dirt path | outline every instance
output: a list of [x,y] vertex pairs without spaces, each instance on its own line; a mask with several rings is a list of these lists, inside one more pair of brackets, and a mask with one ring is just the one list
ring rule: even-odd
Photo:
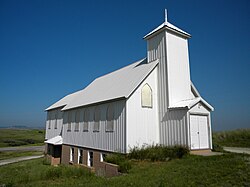
[[38,155],[34,156],[30,156],[20,157],[3,160],[0,160],[0,166],[6,165],[9,164],[18,162],[28,160],[39,158],[43,157],[45,155]]
[[45,146],[26,146],[22,147],[6,147],[0,148],[0,152],[9,151],[43,151],[45,150]]
[[234,147],[223,147],[224,150],[229,152],[240,153],[250,154],[250,148],[246,148]]

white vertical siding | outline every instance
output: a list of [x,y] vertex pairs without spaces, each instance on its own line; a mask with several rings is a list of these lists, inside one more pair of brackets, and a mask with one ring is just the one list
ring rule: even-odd
[[[174,76],[182,79],[182,72],[186,72],[184,78],[188,77],[189,82],[189,90],[183,94],[188,96],[188,98],[191,98],[190,79],[187,74],[186,68],[190,68],[189,65],[185,65],[185,70],[171,70],[174,68],[179,68],[180,64],[176,65],[173,63],[177,63],[175,59],[176,57],[179,63],[189,63],[187,53],[184,53],[183,50],[187,50],[187,41],[180,42],[174,36],[170,36],[171,34],[166,32],[162,32],[157,35],[151,38],[147,41],[148,53],[148,60],[149,62],[156,59],[159,59],[158,72],[158,99],[159,107],[158,111],[160,128],[159,126],[159,134],[160,144],[169,145],[180,144],[184,145],[188,145],[188,129],[187,110],[175,110],[169,111],[168,108],[171,98],[174,101],[182,97],[180,97],[177,92],[177,99],[174,98],[174,93],[181,90],[185,91],[172,81],[176,80],[169,76]],[[179,42],[178,44],[175,45],[175,40]],[[178,57],[178,55],[184,55],[184,57]],[[171,79],[171,85],[169,85],[169,79]],[[171,96],[170,98],[169,94],[171,88]],[[184,60],[184,62],[180,62],[179,61]],[[172,88],[176,86],[179,88]],[[186,80],[183,81],[186,83]]]
[[[127,142],[127,151],[135,146],[140,146],[144,144],[153,144],[159,143],[159,132],[158,109],[158,95],[157,90],[158,92],[157,86],[158,88],[157,81],[157,66],[151,73],[141,84],[135,91],[127,100],[126,105],[126,110]],[[151,87],[152,91],[152,104],[153,104],[152,108],[148,107],[142,107],[141,98],[141,92],[142,88],[146,83]]]
[[[63,117],[63,111],[62,113],[61,108],[57,108],[59,109],[49,110],[47,113],[46,127],[45,138],[46,140],[54,137],[60,135],[62,131]],[[56,121],[55,117],[57,116],[57,129],[55,129],[55,125]],[[49,130],[49,122],[51,127]]]
[[187,110],[171,110],[165,113],[167,114],[162,119],[166,122],[161,124],[161,130],[160,134],[162,138],[161,141],[162,144],[169,145],[184,145],[188,146],[188,131],[187,114]]
[[169,104],[170,106],[175,103],[184,100],[191,99],[192,95],[191,94],[190,75],[189,64],[188,47],[188,43],[187,39],[185,39],[179,36],[174,35],[176,34],[167,33],[167,60],[168,78],[169,100]]
[[[67,131],[67,128],[63,128],[63,143],[65,144],[78,146],[91,148],[115,152],[119,152],[126,153],[125,134],[125,100],[116,101],[111,103],[107,103],[98,105],[100,109],[100,128],[99,132],[93,132],[94,120],[94,116],[95,106],[85,107],[64,112],[64,118],[63,125],[66,127],[68,123],[67,117],[69,112],[72,112],[72,118],[75,119],[74,117],[76,110],[80,110],[80,126],[79,131],[75,131],[75,121],[73,120],[72,124],[71,131]],[[106,132],[107,116],[107,108],[109,104],[112,104],[114,109],[114,132]],[[88,132],[83,132],[83,119],[84,111],[87,107],[90,115],[89,118],[89,125]]]

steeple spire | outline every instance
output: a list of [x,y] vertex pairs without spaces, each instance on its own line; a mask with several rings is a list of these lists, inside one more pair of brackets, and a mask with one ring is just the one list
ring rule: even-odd
[[167,9],[165,9],[165,23],[167,23]]

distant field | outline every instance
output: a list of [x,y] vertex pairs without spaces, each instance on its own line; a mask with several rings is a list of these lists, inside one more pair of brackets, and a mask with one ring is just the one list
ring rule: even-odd
[[122,186],[126,187],[131,186],[158,186],[211,186],[250,186],[250,156],[233,154],[230,153],[225,155],[206,157],[190,155],[181,159],[176,159],[165,162],[132,161],[132,169],[126,174],[116,177],[110,178],[98,177],[93,174],[89,173],[81,167],[79,168],[71,166],[62,166],[55,167],[45,164],[42,159],[37,159],[13,164],[0,167],[0,186],[33,186],[40,187],[61,186],[59,187],[76,186]]
[[46,130],[27,129],[0,129],[0,147],[18,146],[29,145],[42,145],[44,141],[45,131]]
[[43,155],[43,152],[39,151],[9,151],[1,152],[0,150],[0,161],[6,159],[14,158],[19,157],[30,156],[39,155]]
[[250,129],[237,129],[239,130],[227,131],[217,132],[213,132],[213,144],[216,144],[221,146],[238,147],[250,147]]

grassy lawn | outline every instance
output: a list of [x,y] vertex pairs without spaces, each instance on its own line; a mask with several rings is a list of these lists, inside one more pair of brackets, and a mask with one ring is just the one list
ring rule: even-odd
[[0,160],[8,159],[11,158],[20,157],[27,156],[42,155],[43,153],[44,152],[34,151],[7,151],[1,152],[0,150]]
[[229,131],[217,132],[213,132],[213,144],[215,144],[223,146],[234,147],[246,147],[250,148],[250,129],[239,129],[237,130]]
[[45,135],[45,131],[44,130],[30,129],[0,129],[0,147],[20,146],[27,145],[43,145]]
[[227,154],[224,155],[208,157],[196,156],[190,155],[181,159],[176,159],[165,162],[157,162],[135,161],[132,162],[132,168],[128,173],[117,177],[109,178],[97,177],[81,168],[76,168],[72,166],[63,166],[55,167],[43,164],[43,159],[31,160],[0,167],[0,186],[4,184],[11,186],[62,186],[142,186],[250,186],[250,157],[246,155],[236,154]]

